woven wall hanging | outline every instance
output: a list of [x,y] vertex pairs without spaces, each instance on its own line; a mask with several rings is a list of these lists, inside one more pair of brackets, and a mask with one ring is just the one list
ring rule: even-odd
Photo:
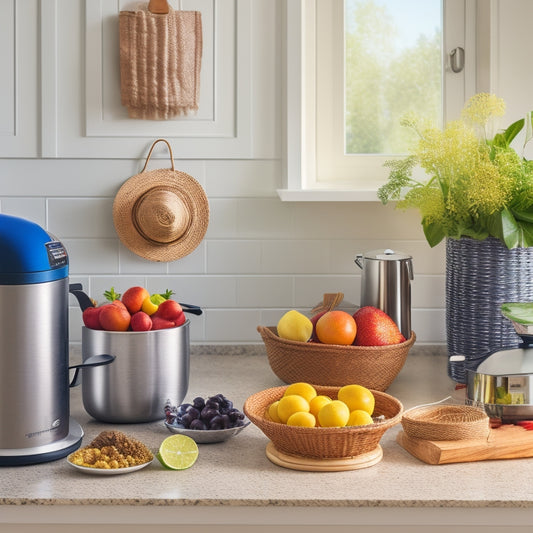
[[202,33],[201,12],[195,11],[173,10],[166,0],[151,0],[149,4],[143,5],[135,11],[120,11],[119,16],[121,94],[122,103],[128,110],[129,117],[139,119],[163,120],[197,111],[199,102],[200,76],[202,49]]

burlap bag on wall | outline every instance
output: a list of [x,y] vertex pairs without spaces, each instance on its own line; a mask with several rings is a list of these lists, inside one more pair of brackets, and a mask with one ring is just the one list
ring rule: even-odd
[[146,7],[135,11],[120,11],[119,18],[121,92],[121,103],[127,107],[130,118],[164,120],[182,114],[194,112],[198,109],[202,47],[202,34],[201,13],[197,11],[178,11],[171,8],[168,14],[153,14]]

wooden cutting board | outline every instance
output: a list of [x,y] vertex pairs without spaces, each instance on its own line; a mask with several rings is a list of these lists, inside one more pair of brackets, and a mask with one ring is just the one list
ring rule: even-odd
[[269,441],[266,448],[266,454],[269,460],[275,464],[289,469],[316,472],[335,472],[340,471],[355,470],[370,467],[382,460],[383,454],[380,444],[372,451],[352,457],[325,459],[318,459],[288,454],[281,452]]
[[396,441],[405,449],[414,456],[427,463],[432,465],[466,462],[500,459],[508,459],[533,457],[533,431],[529,431],[521,427],[513,425],[504,425],[496,429],[491,429],[487,439],[458,440],[454,441],[432,441],[410,437],[403,431],[399,432]]

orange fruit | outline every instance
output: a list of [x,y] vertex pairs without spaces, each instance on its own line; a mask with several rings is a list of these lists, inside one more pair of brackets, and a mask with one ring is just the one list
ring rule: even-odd
[[355,339],[357,331],[356,323],[352,315],[342,310],[331,310],[320,317],[316,324],[316,333],[320,342],[328,344],[351,345]]

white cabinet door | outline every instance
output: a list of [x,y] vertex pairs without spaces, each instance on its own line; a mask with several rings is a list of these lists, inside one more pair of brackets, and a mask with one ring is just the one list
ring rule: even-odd
[[[118,27],[120,11],[139,3],[128,0],[57,0],[50,6],[54,15],[48,24],[57,28],[56,38],[45,39],[43,45],[50,48],[48,56],[54,63],[44,75],[42,88],[50,98],[43,112],[48,115],[47,122],[55,127],[43,141],[43,157],[135,158],[144,156],[148,145],[156,138],[164,137],[170,140],[176,158],[252,158],[252,129],[251,78],[252,68],[251,23],[252,3],[247,0],[182,0],[183,9],[198,10],[202,12],[203,42],[200,105],[196,115],[178,117],[163,121],[131,119],[120,100],[119,40]],[[171,0],[169,4],[178,9],[179,1]]]
[[0,71],[2,75],[0,86],[0,157],[34,157],[38,155],[39,131],[39,101],[40,93],[38,73],[39,69],[39,6],[37,0],[26,0],[22,2],[14,0],[1,0],[0,5]]

